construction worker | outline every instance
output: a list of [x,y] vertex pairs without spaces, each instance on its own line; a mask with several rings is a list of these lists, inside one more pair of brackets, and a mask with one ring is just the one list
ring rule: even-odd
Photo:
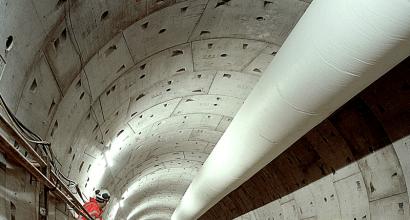
[[[102,217],[103,211],[110,199],[110,193],[106,190],[96,190],[95,193],[95,198],[90,198],[90,201],[84,204],[83,206],[92,217],[96,220],[103,220]],[[86,220],[86,218],[80,215],[79,220]]]

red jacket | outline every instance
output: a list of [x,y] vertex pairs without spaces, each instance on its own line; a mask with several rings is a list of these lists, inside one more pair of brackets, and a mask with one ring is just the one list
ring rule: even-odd
[[[102,218],[103,210],[99,207],[98,203],[95,198],[90,198],[90,201],[84,204],[83,207],[87,210],[90,215],[96,219],[104,220]],[[81,216],[80,219],[81,220],[88,220],[85,217]]]

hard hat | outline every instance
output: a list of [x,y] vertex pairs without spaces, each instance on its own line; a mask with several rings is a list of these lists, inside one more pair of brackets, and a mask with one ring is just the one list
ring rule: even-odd
[[110,199],[110,194],[107,190],[103,189],[104,190],[97,190],[95,191],[96,197],[97,202],[103,203],[104,202],[108,202]]

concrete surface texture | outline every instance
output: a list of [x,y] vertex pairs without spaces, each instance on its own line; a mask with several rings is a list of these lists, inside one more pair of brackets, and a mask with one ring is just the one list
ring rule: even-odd
[[[51,142],[62,173],[77,182],[85,195],[92,196],[95,189],[106,188],[112,193],[113,199],[106,211],[106,219],[170,219],[189,185],[228,126],[252,89],[310,3],[305,0],[42,0],[0,0],[0,92],[13,111],[22,122],[46,140]],[[400,75],[399,80],[390,81],[382,78],[383,89],[395,84],[399,90],[391,90],[388,94],[396,97],[397,101],[392,104],[381,96],[372,96],[364,101],[376,99],[393,108],[384,111],[394,113],[401,109],[393,124],[380,115],[381,129],[386,131],[388,141],[364,153],[353,151],[351,159],[325,171],[322,175],[297,186],[287,187],[276,201],[264,196],[264,188],[254,189],[260,199],[258,203],[241,203],[241,197],[231,198],[231,206],[219,206],[204,215],[205,219],[234,218],[249,211],[238,219],[410,219],[407,185],[410,181],[409,111],[409,81],[407,60],[398,71],[387,74]],[[35,219],[39,187],[18,167],[4,165],[0,170],[0,219]],[[64,204],[51,203],[53,207],[49,207],[50,219],[71,219]],[[358,133],[355,126],[336,129],[345,130],[344,141],[351,140],[350,134]],[[358,145],[371,149],[373,143],[364,136]],[[267,177],[259,184],[270,185],[278,180]],[[212,212],[220,213],[217,218]],[[291,169],[287,173],[297,172]]]

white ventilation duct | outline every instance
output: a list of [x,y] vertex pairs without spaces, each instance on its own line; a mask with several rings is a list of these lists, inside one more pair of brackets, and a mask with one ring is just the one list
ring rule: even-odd
[[173,220],[195,219],[199,217],[226,195],[239,186],[281,153],[298,139],[346,102],[405,58],[410,55],[410,0],[314,0],[292,32],[249,96],[189,187],[172,217]]

